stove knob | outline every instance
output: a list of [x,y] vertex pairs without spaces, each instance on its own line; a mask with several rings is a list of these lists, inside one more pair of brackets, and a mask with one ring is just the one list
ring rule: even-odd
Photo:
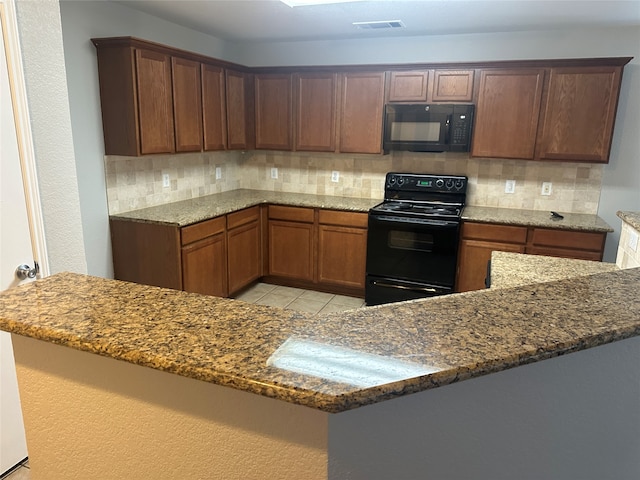
[[444,180],[440,178],[438,178],[435,183],[437,187],[442,188],[444,185]]
[[455,181],[455,188],[458,190],[462,189],[464,185],[464,184],[463,180],[459,179]]
[[394,176],[390,176],[388,180],[388,183],[391,185],[395,184],[396,180],[396,177]]
[[448,179],[446,182],[446,188],[448,189],[452,189],[454,184],[452,179]]
[[397,181],[398,185],[401,186],[403,185],[405,181],[404,177],[399,177]]

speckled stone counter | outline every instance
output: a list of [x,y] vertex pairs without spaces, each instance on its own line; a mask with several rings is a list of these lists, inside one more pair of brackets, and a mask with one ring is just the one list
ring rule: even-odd
[[640,212],[622,211],[618,211],[617,216],[636,230],[640,230]]
[[336,196],[304,194],[241,189],[232,191],[131,211],[111,216],[115,218],[136,221],[174,225],[181,227],[256,205],[263,204],[273,204],[363,212],[367,211],[382,200],[366,199]]
[[598,262],[594,261],[562,258],[546,256],[494,251],[491,257],[491,289],[508,288],[579,277],[599,273],[617,271],[618,267],[612,263]]
[[[339,412],[370,404],[638,335],[640,331],[640,268],[508,289],[487,290],[360,309],[312,318],[304,314],[229,300],[68,273],[59,274],[0,294],[0,329],[10,332],[141,365],[330,412]],[[300,356],[300,351],[311,351],[320,364],[312,365]],[[328,358],[337,363],[326,369]]]
[[565,218],[561,219],[552,218],[549,211],[542,211],[486,207],[468,206],[464,208],[462,216],[463,220],[485,223],[493,223],[526,226],[589,231],[594,232],[612,232],[614,231],[606,222],[596,215],[582,214],[559,212]]

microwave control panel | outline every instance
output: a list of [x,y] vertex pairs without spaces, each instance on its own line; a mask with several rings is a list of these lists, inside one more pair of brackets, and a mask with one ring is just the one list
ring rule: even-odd
[[464,112],[460,112],[458,106],[454,106],[454,112],[452,116],[451,134],[450,141],[452,145],[468,144],[470,140],[470,132],[473,119],[474,107],[470,105],[463,107]]

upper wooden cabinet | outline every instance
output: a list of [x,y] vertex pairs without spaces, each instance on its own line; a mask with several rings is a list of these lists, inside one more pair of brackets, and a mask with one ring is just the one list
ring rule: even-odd
[[427,102],[427,97],[429,78],[429,72],[426,70],[422,71],[393,71],[389,73],[389,83],[388,102]]
[[175,126],[175,148],[177,152],[201,151],[203,142],[202,127],[202,100],[201,77],[201,63],[176,57],[171,57],[173,83],[173,106]]
[[611,65],[588,65],[527,69],[491,69],[481,71],[471,156],[506,158],[608,163],[623,66],[627,59],[614,59]]
[[139,128],[140,136],[140,153],[144,154],[157,153],[168,153],[174,151],[174,132],[172,92],[171,58],[167,55],[141,49],[135,51],[137,80]]
[[387,101],[392,102],[433,103],[442,102],[471,102],[473,98],[474,70],[458,70],[437,69],[433,70],[391,71],[388,76],[388,90]]
[[382,132],[384,101],[384,72],[370,72],[368,73],[345,73],[341,75],[341,89],[339,119],[339,151],[347,153],[382,153]]
[[294,149],[302,151],[321,151],[334,152],[336,148],[337,99],[338,91],[338,76],[334,73],[306,73],[294,75],[295,109],[295,136]]
[[432,102],[471,102],[473,98],[474,70],[435,70],[433,75]]
[[551,68],[549,75],[548,91],[544,104],[538,135],[536,158],[543,160],[574,160],[588,162],[607,162],[610,150],[622,72],[622,67],[601,67]]
[[253,84],[253,75],[248,73],[231,70],[226,70],[226,115],[227,121],[228,141],[227,145],[228,149],[253,149],[255,144],[254,125]]
[[544,69],[493,69],[481,71],[471,155],[473,156],[524,159],[532,159],[534,155],[538,122],[544,77]]
[[255,129],[256,137],[255,146],[259,149],[292,150],[292,78],[290,74],[256,74],[255,79]]
[[202,106],[203,144],[204,150],[224,150],[227,145],[226,93],[225,82],[225,73],[223,68],[202,63],[201,68]]

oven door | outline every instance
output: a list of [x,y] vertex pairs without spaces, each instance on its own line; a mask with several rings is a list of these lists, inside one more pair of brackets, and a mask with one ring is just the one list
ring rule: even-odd
[[[377,301],[374,296],[382,296],[381,291],[392,289],[397,291],[387,295],[406,299],[452,293],[455,282],[460,225],[458,220],[438,220],[407,218],[399,216],[378,214],[370,212],[368,229],[366,303],[371,304],[385,303]],[[395,280],[397,285],[393,286]]]

